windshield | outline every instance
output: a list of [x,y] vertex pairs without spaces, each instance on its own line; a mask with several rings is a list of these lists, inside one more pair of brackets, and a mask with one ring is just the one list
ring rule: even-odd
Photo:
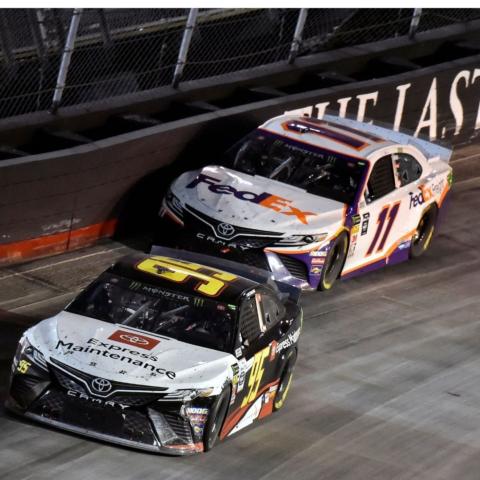
[[232,147],[226,154],[225,166],[244,173],[261,176],[289,184],[304,189],[309,193],[349,204],[353,203],[366,166],[366,162],[348,158],[313,146],[309,147],[289,139],[284,139],[276,135],[256,130]]
[[66,311],[112,323],[124,325],[173,338],[191,344],[231,353],[233,349],[235,330],[235,306],[231,306],[211,300],[164,289],[110,274],[105,272],[100,278],[89,286],[67,307]]

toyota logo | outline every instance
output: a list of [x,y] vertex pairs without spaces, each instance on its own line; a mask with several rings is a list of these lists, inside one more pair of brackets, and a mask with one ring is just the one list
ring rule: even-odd
[[217,230],[218,234],[224,237],[231,238],[235,233],[235,229],[231,224],[225,223],[221,223],[217,226]]
[[120,335],[120,338],[132,344],[144,345],[148,345],[149,343],[146,339],[133,335],[128,335],[122,334],[124,335]]
[[105,379],[101,378],[96,378],[91,382],[92,389],[98,393],[107,393],[112,389],[112,385],[111,382]]

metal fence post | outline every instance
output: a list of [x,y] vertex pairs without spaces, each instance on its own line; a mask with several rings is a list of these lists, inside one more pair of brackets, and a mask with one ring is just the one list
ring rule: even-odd
[[176,65],[173,78],[172,86],[175,88],[177,87],[181,79],[187,58],[189,48],[198,13],[198,8],[191,8],[188,16],[186,26],[184,31],[182,40]]
[[409,34],[409,39],[413,39],[417,31],[419,24],[422,12],[422,8],[415,8],[412,17],[410,25]]
[[104,43],[107,47],[111,45],[111,38],[105,14],[104,9],[97,9],[97,11],[99,19],[100,30],[103,38]]
[[7,19],[3,11],[0,15],[0,51],[3,50],[3,54],[5,58],[7,65],[13,62],[14,58],[12,50],[11,40],[10,35],[10,31],[8,25]]
[[288,61],[289,64],[293,64],[298,54],[302,40],[303,36],[303,31],[305,23],[307,17],[308,9],[302,8],[299,12],[297,23],[295,29],[294,36],[289,54]]
[[82,12],[83,9],[74,9],[73,12],[61,61],[51,107],[51,112],[54,113],[58,108],[62,99],[64,88],[72,54],[74,49],[74,45],[79,24]]

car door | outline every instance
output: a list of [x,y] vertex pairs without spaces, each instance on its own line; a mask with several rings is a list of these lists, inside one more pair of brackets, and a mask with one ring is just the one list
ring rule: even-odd
[[362,267],[374,264],[386,258],[401,238],[408,232],[409,226],[404,220],[409,208],[405,192],[400,183],[395,168],[395,151],[384,155],[375,161],[370,173],[364,193],[359,205],[360,222],[356,231],[352,232],[350,242],[351,246],[348,257],[343,270],[344,275]]
[[279,332],[279,326],[282,313],[278,310],[281,308],[274,296],[265,289],[260,288],[254,291],[244,298],[241,304],[239,319],[239,346],[235,352],[242,354],[239,360],[240,371],[239,380],[236,392],[235,407],[245,408],[254,403],[276,378],[276,349]]

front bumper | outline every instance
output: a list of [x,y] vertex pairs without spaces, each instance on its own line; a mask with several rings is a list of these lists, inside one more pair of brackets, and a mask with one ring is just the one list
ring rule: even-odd
[[[179,248],[190,251],[200,252],[228,260],[246,264],[272,272],[276,280],[283,282],[304,290],[316,289],[320,279],[321,266],[317,264],[313,265],[311,257],[307,254],[294,252],[288,254],[283,248],[281,253],[268,251],[271,244],[262,237],[246,237],[234,247],[217,239],[212,232],[206,234],[201,224],[187,224],[183,226],[173,223],[169,216],[165,215],[160,218],[159,227],[155,239],[157,245]],[[162,235],[163,230],[169,232],[167,236]]]
[[[54,381],[50,382],[36,398],[32,400],[33,381],[28,375],[14,374],[10,394],[5,403],[6,408],[11,412],[48,425],[75,433],[104,441],[151,452],[173,455],[187,455],[203,451],[203,429],[207,415],[195,415],[195,422],[191,422],[186,412],[186,407],[180,403],[155,401],[142,405],[129,406],[113,403],[105,403],[73,390],[66,390]],[[134,402],[124,402],[133,404],[138,403],[136,397]],[[201,408],[206,412],[207,408]]]

